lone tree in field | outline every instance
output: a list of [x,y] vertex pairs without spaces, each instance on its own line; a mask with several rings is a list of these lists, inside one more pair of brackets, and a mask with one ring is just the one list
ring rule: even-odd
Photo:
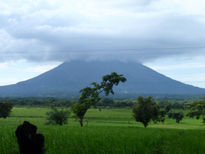
[[11,103],[7,102],[3,103],[0,103],[0,118],[4,118],[8,117],[10,113],[13,106]]
[[133,115],[136,121],[139,122],[143,123],[143,124],[145,128],[149,125],[148,124],[151,120],[156,121],[158,120],[159,112],[159,107],[156,103],[152,98],[152,97],[143,98],[141,95],[139,98],[138,96],[137,103],[134,105],[133,110]]
[[103,91],[106,96],[107,96],[111,93],[112,94],[114,94],[113,88],[114,84],[116,86],[121,82],[125,82],[126,80],[126,78],[122,76],[124,75],[119,75],[115,72],[111,73],[102,77],[102,82],[99,84],[95,82],[91,83],[92,87],[85,87],[85,88],[80,90],[81,95],[79,98],[77,103],[73,105],[72,109],[76,116],[80,119],[80,124],[82,128],[83,126],[83,120],[85,115],[87,111],[91,106],[95,106],[100,100],[100,95]]
[[205,98],[204,98],[201,100],[193,101],[193,102],[186,104],[186,108],[190,110],[192,110],[186,115],[191,118],[197,117],[196,118],[196,119],[200,119],[201,116],[203,119],[204,124],[205,122]]

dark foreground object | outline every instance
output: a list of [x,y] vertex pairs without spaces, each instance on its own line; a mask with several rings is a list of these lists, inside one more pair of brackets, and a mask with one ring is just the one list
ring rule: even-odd
[[41,134],[37,133],[37,127],[34,125],[26,121],[23,121],[25,122],[21,125],[19,125],[15,132],[17,137],[18,142],[20,151],[20,154],[43,154],[45,153],[44,142],[44,136]]

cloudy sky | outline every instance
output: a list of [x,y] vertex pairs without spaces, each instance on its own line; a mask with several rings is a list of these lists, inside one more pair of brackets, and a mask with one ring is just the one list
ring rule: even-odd
[[117,60],[141,62],[157,71],[175,79],[186,83],[205,88],[205,1],[200,0],[196,1],[192,0],[105,0],[60,0],[62,1],[54,0],[0,0],[0,85],[4,85],[18,82],[38,75],[58,65],[64,61],[68,61],[77,59],[96,60]]

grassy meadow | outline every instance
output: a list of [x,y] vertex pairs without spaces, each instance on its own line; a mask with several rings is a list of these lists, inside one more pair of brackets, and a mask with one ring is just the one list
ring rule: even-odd
[[83,128],[81,128],[79,122],[71,114],[68,121],[68,124],[62,126],[52,125],[45,125],[46,119],[46,114],[50,109],[48,108],[16,107],[12,109],[10,117],[6,119],[0,119],[0,154],[18,154],[18,147],[15,135],[15,130],[19,124],[26,120],[38,126],[38,131],[45,136],[46,153],[51,154],[93,154],[91,153],[102,154],[108,153],[115,154],[131,154],[135,153],[140,154],[167,154],[171,153],[178,154],[205,154],[205,124],[202,123],[202,120],[191,119],[186,117],[182,120],[180,124],[176,124],[175,120],[167,118],[164,124],[160,123],[156,124],[152,123],[145,129],[142,124],[135,122],[133,118],[131,109],[102,109],[102,111],[95,109],[91,109],[87,112]]

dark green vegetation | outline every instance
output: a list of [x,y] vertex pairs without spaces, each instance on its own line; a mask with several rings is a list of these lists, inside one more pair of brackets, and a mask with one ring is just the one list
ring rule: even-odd
[[114,95],[113,86],[117,86],[120,82],[125,82],[126,80],[126,78],[121,75],[116,74],[118,73],[113,72],[113,73],[106,75],[102,77],[102,82],[99,84],[95,82],[91,83],[92,87],[87,87],[83,89],[80,90],[81,95],[78,100],[78,102],[73,105],[72,108],[73,111],[76,116],[77,117],[79,118],[81,127],[83,127],[83,120],[86,113],[89,108],[96,105],[101,99],[100,94],[104,92],[107,97],[110,93]]
[[[176,123],[179,123],[184,117],[184,116],[183,112],[173,112],[172,109],[172,104],[167,104],[160,109],[160,104],[161,103],[157,104],[152,97],[143,98],[141,95],[139,98],[138,96],[137,102],[133,107],[133,117],[134,117],[136,121],[143,123],[144,127],[146,128],[151,120],[156,123],[159,122],[160,122],[164,123],[166,114],[168,117],[176,120]],[[205,101],[201,100],[203,101],[200,101],[200,109],[201,110],[197,112],[197,116],[199,112],[200,113],[203,114],[204,112],[200,111],[202,110],[203,110],[201,106],[203,106],[205,105]],[[191,112],[187,114],[188,116],[193,113],[194,112]],[[184,109],[184,107],[180,108],[183,109]],[[190,104],[191,103],[187,104],[190,105]],[[192,102],[191,104],[193,104]],[[200,116],[199,117],[200,119]]]
[[11,111],[12,107],[13,107],[11,103],[7,102],[0,102],[0,118],[4,118],[8,117]]
[[201,116],[203,119],[204,124],[205,122],[205,98],[201,99],[203,100],[196,100],[192,102],[187,104],[186,107],[191,110],[187,115],[187,116],[192,117],[190,118],[196,117],[196,119],[200,119]]
[[[51,107],[49,106],[56,107],[68,107],[74,104],[78,99],[78,97],[70,98],[59,98],[47,97],[43,98],[35,97],[27,97],[17,98],[9,97],[7,98],[0,98],[0,102],[9,102],[13,104],[11,105],[18,106],[23,106],[42,107]],[[159,104],[160,108],[164,108],[169,104],[170,104],[172,109],[184,109],[186,103],[187,103],[198,100],[200,99],[201,101],[200,97],[186,97],[172,98],[178,96],[172,96],[170,99],[167,95],[167,97],[157,98],[153,97],[158,104]],[[103,97],[96,105],[96,106],[103,107],[118,107],[116,108],[132,107],[136,102],[136,100],[137,96],[136,96],[133,98],[113,98],[116,94],[111,98],[105,97]],[[146,94],[144,97],[148,97]]]
[[[6,154],[17,153],[18,149],[16,138],[14,133],[17,126],[26,120],[38,126],[38,130],[45,135],[45,145],[48,154],[65,154],[69,153],[76,154],[82,153],[86,154],[103,153],[112,153],[110,154],[123,153],[125,154],[138,153],[142,154],[147,153],[159,154],[157,153],[170,154],[168,153],[177,154],[181,153],[188,154],[192,154],[194,153],[203,154],[205,149],[205,132],[204,130],[205,126],[201,120],[192,119],[185,117],[178,125],[174,119],[170,119],[166,118],[164,123],[153,123],[152,121],[146,130],[141,123],[137,123],[132,116],[132,111],[130,108],[126,109],[103,109],[100,111],[97,109],[89,109],[85,116],[85,124],[83,128],[80,127],[78,121],[76,121],[72,114],[69,117],[68,124],[62,126],[56,125],[45,125],[46,119],[46,112],[50,111],[50,108],[14,107],[9,118],[6,119],[0,118],[0,154]],[[182,111],[185,115],[187,110],[176,110],[176,112]]]
[[148,124],[151,120],[156,121],[157,121],[157,120],[159,116],[159,107],[156,103],[152,98],[153,97],[142,98],[144,97],[138,97],[136,105],[133,108],[133,115],[136,121],[139,122],[143,123],[144,127],[146,128]]
[[181,112],[176,112],[178,113],[173,112],[169,112],[171,113],[168,113],[168,117],[176,120],[176,123],[178,123],[184,118],[184,114]]
[[[9,117],[5,119],[0,117],[0,153],[5,154],[18,153],[18,147],[15,135],[15,129],[26,120],[38,126],[39,132],[44,134],[45,140],[46,152],[49,154],[64,154],[68,153],[77,154],[82,153],[86,154],[99,153],[112,153],[110,154],[122,153],[126,154],[131,153],[137,153],[170,154],[168,153],[176,154],[180,153],[189,154],[197,153],[200,154],[204,154],[205,148],[205,124],[202,122],[203,116],[198,117],[199,120],[186,116],[178,123],[176,123],[176,119],[168,118],[168,113],[183,113],[183,115],[189,115],[189,113],[193,112],[193,108],[186,108],[187,100],[164,100],[160,99],[154,100],[150,97],[146,98],[141,97],[141,102],[151,102],[147,104],[157,105],[159,110],[158,118],[156,119],[157,123],[150,121],[148,127],[145,129],[143,124],[135,121],[130,104],[135,104],[137,101],[136,99],[120,100],[121,99],[115,100],[108,98],[102,99],[97,106],[98,109],[91,108],[87,110],[84,119],[84,127],[80,128],[78,121],[73,113],[69,114],[67,125],[64,112],[69,108],[66,106],[70,106],[77,100],[68,100],[48,98],[38,98],[37,100],[39,106],[43,104],[44,107],[33,107],[29,106],[30,101],[32,106],[35,102],[35,98],[23,98],[18,100],[28,101],[27,105],[23,107],[17,106],[13,108]],[[63,125],[46,125],[48,115],[45,113],[49,112],[52,117],[51,123],[65,124]],[[60,107],[53,110],[47,107],[47,102],[51,102],[51,106],[58,106]],[[196,101],[200,103],[199,107],[203,106],[204,102],[204,99]],[[5,99],[1,101],[12,102],[14,100],[11,99]],[[60,116],[60,122],[58,122],[59,114],[63,113],[63,117]],[[123,108],[114,108],[118,105]],[[64,110],[60,110],[64,105]],[[148,113],[153,111],[149,110]],[[138,103],[140,102],[139,98]]]
[[60,109],[56,108],[52,108],[51,111],[50,111],[46,113],[48,117],[47,118],[47,124],[58,124],[60,125],[67,124],[68,116],[70,112],[69,113],[68,109],[64,109],[62,108]]

